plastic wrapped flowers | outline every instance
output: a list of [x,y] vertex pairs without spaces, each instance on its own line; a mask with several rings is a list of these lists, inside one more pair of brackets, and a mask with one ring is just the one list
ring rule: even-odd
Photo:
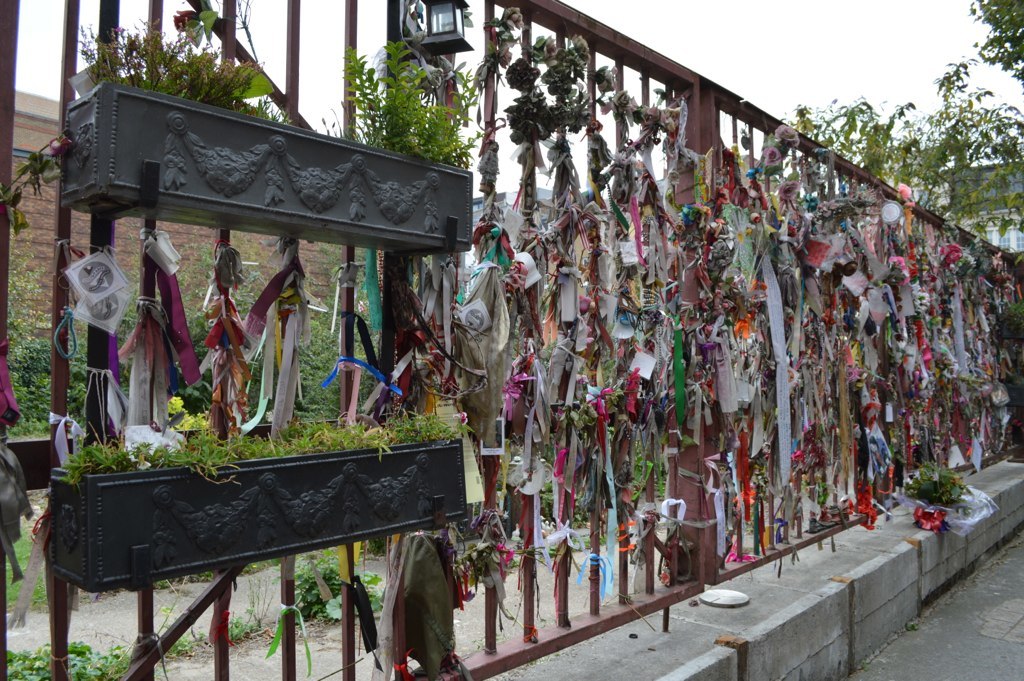
[[918,475],[906,484],[905,494],[895,494],[896,501],[912,509],[916,526],[938,533],[950,530],[959,535],[966,535],[980,522],[999,509],[988,495],[964,483],[962,477],[954,470],[938,466],[933,463],[923,463],[918,470]]

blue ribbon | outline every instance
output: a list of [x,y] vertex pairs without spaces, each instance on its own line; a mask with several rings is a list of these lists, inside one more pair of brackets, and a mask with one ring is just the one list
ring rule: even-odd
[[[604,598],[609,587],[614,588],[614,575],[610,559],[606,556],[601,556],[592,553],[588,555],[584,562],[584,565],[597,565],[601,574],[600,597],[603,602]],[[582,566],[578,575],[577,584],[581,585],[584,574],[589,575],[589,571],[585,571]]]
[[321,383],[321,387],[327,388],[337,377],[342,363],[349,363],[354,364],[366,370],[370,373],[389,390],[399,396],[403,394],[400,388],[389,382],[382,372],[370,364],[357,358],[346,356],[340,356],[333,370],[327,378]]
[[778,544],[783,542],[783,529],[787,524],[786,520],[779,518],[775,519],[776,528],[775,543]]

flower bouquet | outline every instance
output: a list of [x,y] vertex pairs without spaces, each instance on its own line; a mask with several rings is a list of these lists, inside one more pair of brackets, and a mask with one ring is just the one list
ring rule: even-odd
[[988,495],[964,483],[957,471],[928,462],[921,465],[916,476],[905,484],[905,494],[896,494],[895,498],[901,504],[912,509],[916,526],[939,533],[950,530],[959,535],[966,535],[982,520],[997,510],[997,506]]

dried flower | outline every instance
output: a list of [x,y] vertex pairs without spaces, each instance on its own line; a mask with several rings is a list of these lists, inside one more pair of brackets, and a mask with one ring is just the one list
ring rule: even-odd
[[762,164],[766,167],[776,166],[782,163],[783,156],[780,150],[774,146],[765,146],[762,151]]
[[941,247],[939,250],[941,256],[944,264],[948,267],[957,263],[963,256],[963,250],[959,244],[951,243]]
[[508,25],[510,29],[523,29],[525,24],[523,15],[518,7],[510,7],[505,9],[501,20]]
[[193,10],[182,10],[177,12],[173,18],[174,27],[179,33],[187,30],[189,22],[196,21],[198,20],[198,13]]
[[59,135],[59,136],[50,141],[44,153],[52,157],[57,158],[61,157],[71,149],[72,145],[72,141],[67,137],[63,135]]
[[781,206],[788,210],[796,210],[797,201],[799,196],[800,188],[800,182],[791,180],[780,183],[777,190],[777,193]]
[[799,142],[799,134],[795,129],[790,126],[782,124],[778,127],[775,132],[776,139],[790,148],[796,147]]

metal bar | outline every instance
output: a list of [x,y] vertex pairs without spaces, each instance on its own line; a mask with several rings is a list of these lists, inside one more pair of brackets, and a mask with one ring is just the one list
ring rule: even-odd
[[[346,52],[348,49],[357,50],[358,18],[358,0],[345,0],[345,42]],[[343,117],[344,127],[346,131],[350,129],[354,123],[354,104],[349,96],[349,88],[351,84],[345,79],[345,87]]]
[[[355,599],[355,592],[350,582],[342,585],[342,681],[355,681],[356,675],[356,651],[355,624],[356,620]],[[347,561],[350,571],[350,576],[355,573],[354,554],[353,544],[349,544],[342,548],[347,553]]]
[[579,35],[592,44],[608,45],[608,55],[622,59],[625,65],[636,70],[647,69],[658,81],[682,80],[689,86],[700,76],[695,72],[587,15],[556,0],[524,0],[513,4],[525,12],[530,10],[536,23],[552,30],[561,30],[568,35]]
[[[15,87],[18,28],[19,2],[3,2],[0,12],[0,57],[0,106],[0,158],[4,159],[0,165],[0,181],[5,185],[10,185],[13,175],[11,161],[13,154],[13,142],[15,107]],[[5,210],[0,216],[0,302],[0,340],[6,338],[8,329],[8,315],[9,259],[11,231],[9,218]]]
[[[142,589],[137,594],[137,616],[138,636],[135,644],[137,649],[144,649],[154,645],[154,610],[153,589]],[[151,669],[141,677],[142,681],[153,681],[155,670]]]
[[703,589],[698,582],[688,582],[675,588],[666,590],[655,596],[639,596],[627,605],[616,604],[606,607],[601,616],[581,615],[576,617],[573,628],[546,628],[541,631],[540,641],[535,644],[512,640],[502,644],[498,655],[473,654],[464,660],[474,679],[479,680],[488,678],[562,650],[566,648],[698,595]]
[[589,55],[587,81],[590,115],[591,119],[595,119],[597,115],[596,95],[597,97],[595,73],[597,67],[596,63],[597,45],[593,43],[589,45]]
[[[615,70],[617,90],[625,90],[624,79],[624,64],[621,57],[616,57],[615,62]],[[621,140],[625,139],[628,132],[628,127],[624,120],[615,119],[616,131],[616,147]]]
[[[536,635],[536,560],[532,553],[527,552],[523,557],[521,571],[523,578],[523,640],[532,639],[535,643]],[[534,494],[523,497],[523,513],[526,520],[523,527],[524,547],[538,549],[533,543],[534,531],[533,521],[535,514],[534,506],[535,500]]]
[[[283,635],[282,646],[282,681],[296,681],[296,637],[294,612],[290,611],[282,616]],[[295,556],[289,556],[282,559],[280,567],[281,591],[281,604],[288,606],[295,606]]]
[[[407,661],[407,653],[405,631],[404,569],[403,563],[396,574],[389,577],[389,586],[393,584],[393,588],[397,589],[392,621],[393,659],[395,665]],[[401,547],[397,546],[395,542],[391,542],[390,551],[401,550]],[[389,565],[393,564],[389,555]]]
[[185,634],[224,591],[231,589],[233,582],[243,570],[245,566],[237,566],[220,573],[184,611],[160,638],[159,645],[153,647],[133,662],[121,681],[142,681],[147,671],[151,671],[161,660],[161,651],[168,650]]
[[[484,82],[483,103],[485,130],[494,130],[496,113],[497,79],[494,75],[489,75]],[[484,8],[484,24],[491,22],[494,18],[495,8],[492,0],[486,0]],[[493,29],[484,28],[485,52],[491,49],[494,43],[491,39]],[[495,190],[491,186],[491,194]]]
[[[342,587],[342,666],[341,681],[356,681],[356,627],[355,592],[351,585],[347,584]],[[358,0],[345,0],[345,48],[355,50],[357,47],[358,9]],[[342,372],[339,393],[340,411],[347,411],[352,392],[355,388],[352,372]],[[355,107],[348,93],[350,84],[346,78],[343,114],[343,134],[354,126]],[[340,307],[343,312],[355,312],[355,287],[343,289]],[[347,265],[355,262],[355,247],[345,245],[342,249],[342,259]],[[350,544],[344,547],[351,575],[355,573],[354,546]]]
[[290,119],[294,120],[299,118],[299,96],[300,90],[299,86],[300,38],[300,0],[288,0],[286,30],[287,34],[286,47],[286,85],[287,104],[286,111]]
[[[13,132],[15,108],[15,88],[19,2],[4,2],[0,12],[0,65],[0,120],[0,183],[9,186],[12,180]],[[9,275],[9,261],[11,230],[9,218],[5,210],[0,217],[0,341],[7,340],[8,329]],[[0,607],[7,613],[7,576],[6,572],[7,558],[4,551],[0,548]],[[6,680],[8,675],[7,664],[7,629],[6,620],[0,630],[0,679]],[[0,436],[6,439],[6,427],[0,426]]]
[[[496,650],[498,608],[497,594],[495,587],[485,587],[485,633],[484,650],[491,652]],[[489,456],[482,456],[483,479],[485,486],[483,508],[493,510],[497,507],[496,481],[498,476],[499,457]]]
[[[592,561],[589,572],[589,613],[593,616],[598,616],[600,612],[600,605],[601,565]],[[600,493],[594,499],[594,508],[590,514],[590,553],[599,557],[601,550],[601,541],[600,530],[601,524]],[[613,531],[612,527],[608,526],[608,531]]]
[[229,651],[230,641],[229,630],[231,589],[227,589],[214,601],[211,622],[210,637],[214,650],[214,670],[213,677],[215,681],[227,681],[230,677]]
[[715,581],[709,581],[708,584],[719,584],[780,559],[788,555],[852,528],[862,525],[866,519],[864,515],[852,515],[845,526],[841,524],[812,535],[788,545],[781,545],[771,550],[765,549],[764,554],[756,560],[748,562],[731,564],[717,573]]
[[[153,645],[154,627],[154,596],[152,587],[140,590],[137,594],[137,608],[138,634],[135,645],[137,649]],[[143,240],[140,239],[139,247],[140,263],[140,296],[154,298],[156,294],[156,286],[154,264],[147,261]],[[148,23],[152,31],[159,32],[162,26],[163,0],[150,0],[149,5]],[[144,223],[145,230],[155,230],[157,226],[156,221],[147,219]],[[153,681],[155,673],[152,669],[142,677],[144,681]]]
[[223,31],[221,35],[222,51],[225,60],[234,61],[237,47],[237,0],[223,0],[222,5],[222,13]]
[[[106,441],[107,437],[107,423],[102,405],[105,400],[107,388],[107,377],[101,371],[109,369],[110,347],[110,334],[90,324],[87,335],[87,371],[94,372],[87,382],[86,405],[86,442]],[[119,26],[120,0],[101,0],[99,9],[98,40],[109,42],[112,38],[114,29]],[[113,237],[113,221],[92,214],[90,222],[90,252],[98,252],[112,245]]]
[[[67,666],[60,661],[66,660],[68,649],[69,613],[68,606],[68,585],[47,569],[46,573],[51,647],[50,671],[53,681],[67,681],[69,677]],[[78,38],[80,18],[79,0],[67,0],[65,7],[59,114],[63,120],[67,105],[74,99],[75,93],[67,80],[77,72]],[[69,362],[58,354],[55,347],[51,347],[51,411],[62,415],[67,413],[67,395],[69,380]],[[61,270],[67,265],[63,253],[58,253],[52,285],[51,333],[55,332],[62,319],[68,296],[67,290],[62,284]],[[71,241],[71,209],[60,208],[59,201],[56,210],[55,239]],[[52,466],[60,465],[54,446],[56,426],[51,426],[51,439],[46,442],[49,457],[33,456],[33,464],[45,462]],[[42,473],[41,466],[33,465],[25,468],[27,480],[31,471],[35,471],[32,477]],[[46,470],[38,488],[47,488],[49,474]]]

